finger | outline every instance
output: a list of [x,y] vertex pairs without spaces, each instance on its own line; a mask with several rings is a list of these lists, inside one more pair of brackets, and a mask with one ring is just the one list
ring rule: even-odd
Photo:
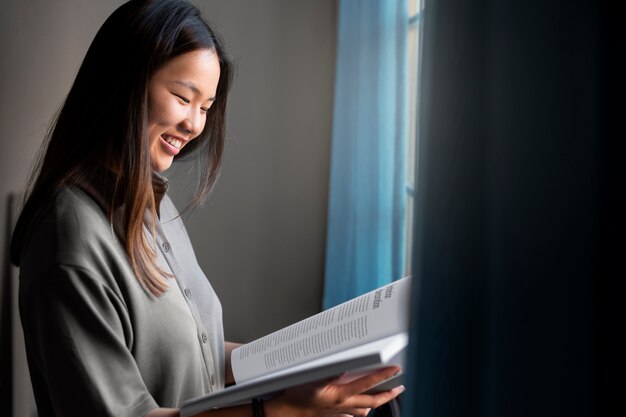
[[303,386],[307,386],[314,389],[318,388],[322,388],[328,386],[328,385],[337,384],[346,374],[347,373],[343,373],[338,375],[331,377],[326,378],[312,382],[301,385]]
[[351,408],[376,408],[392,400],[405,391],[405,387],[401,385],[391,390],[371,395],[362,394],[353,396],[345,400],[341,405]]
[[366,417],[369,413],[371,410],[371,408],[350,408],[352,409],[348,409],[342,410],[340,416],[361,417]]
[[351,410],[350,413],[352,416],[359,417],[367,417],[371,410],[371,408],[358,408]]
[[312,385],[325,386],[335,383],[336,383],[342,379],[346,374],[345,371],[344,373],[334,376],[323,379],[317,381],[312,383]]
[[338,388],[344,396],[352,396],[366,391],[383,381],[390,378],[400,371],[400,367],[392,367],[384,368],[345,384],[338,385]]

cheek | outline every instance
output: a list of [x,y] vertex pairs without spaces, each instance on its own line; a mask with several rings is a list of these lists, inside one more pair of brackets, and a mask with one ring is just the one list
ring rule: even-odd
[[204,130],[207,126],[207,118],[205,114],[204,116],[202,116],[201,122],[199,130],[199,133],[203,132]]
[[176,123],[176,120],[180,117],[177,113],[180,106],[176,106],[176,103],[160,100],[150,100],[148,106],[148,124],[151,129],[157,127],[168,127]]

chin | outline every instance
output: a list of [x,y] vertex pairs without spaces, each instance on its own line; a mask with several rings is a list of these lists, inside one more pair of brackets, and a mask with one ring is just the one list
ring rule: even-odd
[[171,159],[170,161],[160,161],[156,163],[153,162],[152,165],[153,170],[159,173],[163,172],[170,168],[172,164],[172,163]]

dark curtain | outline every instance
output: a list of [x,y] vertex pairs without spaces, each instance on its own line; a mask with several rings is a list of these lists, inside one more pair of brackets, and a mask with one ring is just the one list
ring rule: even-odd
[[415,278],[407,388],[403,416],[625,416],[625,375],[624,360],[626,252],[625,205],[626,136],[624,102],[625,65],[620,62],[626,52],[623,2],[526,0],[510,1],[431,0],[426,4],[424,25],[418,194],[413,271]]

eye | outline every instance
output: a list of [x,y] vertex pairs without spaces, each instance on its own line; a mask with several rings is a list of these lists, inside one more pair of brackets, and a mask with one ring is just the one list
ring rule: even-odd
[[203,114],[206,114],[208,112],[209,108],[203,107],[200,108],[200,109]]
[[177,95],[179,94],[174,94],[177,98],[183,102],[183,103],[188,104],[190,103],[190,100],[183,96]]

